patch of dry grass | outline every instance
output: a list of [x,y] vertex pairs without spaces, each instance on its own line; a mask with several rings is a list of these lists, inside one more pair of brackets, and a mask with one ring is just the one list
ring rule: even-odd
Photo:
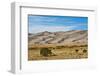
[[[52,47],[50,46],[46,47],[47,46],[42,47],[44,46],[40,47],[39,46],[37,47],[32,47],[32,46],[28,48],[28,58],[29,62],[31,60],[50,60],[63,59],[75,59],[88,58],[88,46],[86,45],[74,45],[72,46],[56,46]],[[55,56],[51,56],[45,57],[40,55],[40,49],[43,48],[45,47],[49,49],[52,51],[53,54],[54,52]]]

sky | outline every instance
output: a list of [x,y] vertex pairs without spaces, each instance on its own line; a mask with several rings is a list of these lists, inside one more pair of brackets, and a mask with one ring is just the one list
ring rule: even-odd
[[88,28],[88,17],[81,17],[67,16],[53,16],[39,15],[28,15],[28,21],[29,33],[37,33],[46,31],[51,32],[63,31],[78,30],[87,30]]

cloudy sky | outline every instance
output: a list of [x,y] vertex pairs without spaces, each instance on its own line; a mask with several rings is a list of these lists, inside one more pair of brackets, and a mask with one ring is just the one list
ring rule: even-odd
[[78,17],[64,16],[50,16],[36,15],[30,15],[29,14],[28,19],[29,33],[36,33],[46,31],[53,32],[62,31],[77,30],[87,30],[88,26],[88,18],[86,17]]

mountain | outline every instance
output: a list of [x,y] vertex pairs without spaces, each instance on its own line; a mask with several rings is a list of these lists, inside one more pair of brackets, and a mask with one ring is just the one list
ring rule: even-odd
[[46,31],[35,34],[30,33],[32,34],[28,34],[28,40],[30,45],[34,44],[32,45],[37,44],[73,44],[82,43],[86,43],[87,45],[88,35],[88,31],[86,30],[73,30],[69,31],[64,31],[54,32],[50,32]]

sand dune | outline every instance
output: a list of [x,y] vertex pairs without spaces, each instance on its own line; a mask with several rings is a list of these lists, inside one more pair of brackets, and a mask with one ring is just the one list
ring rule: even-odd
[[33,34],[29,33],[29,37],[28,42],[29,40],[29,45],[40,44],[64,44],[73,43],[71,44],[80,43],[87,43],[87,38],[88,40],[87,36],[88,36],[87,30],[72,30],[70,31],[66,31],[62,32],[64,31],[56,32],[50,32],[46,31],[35,34]]

